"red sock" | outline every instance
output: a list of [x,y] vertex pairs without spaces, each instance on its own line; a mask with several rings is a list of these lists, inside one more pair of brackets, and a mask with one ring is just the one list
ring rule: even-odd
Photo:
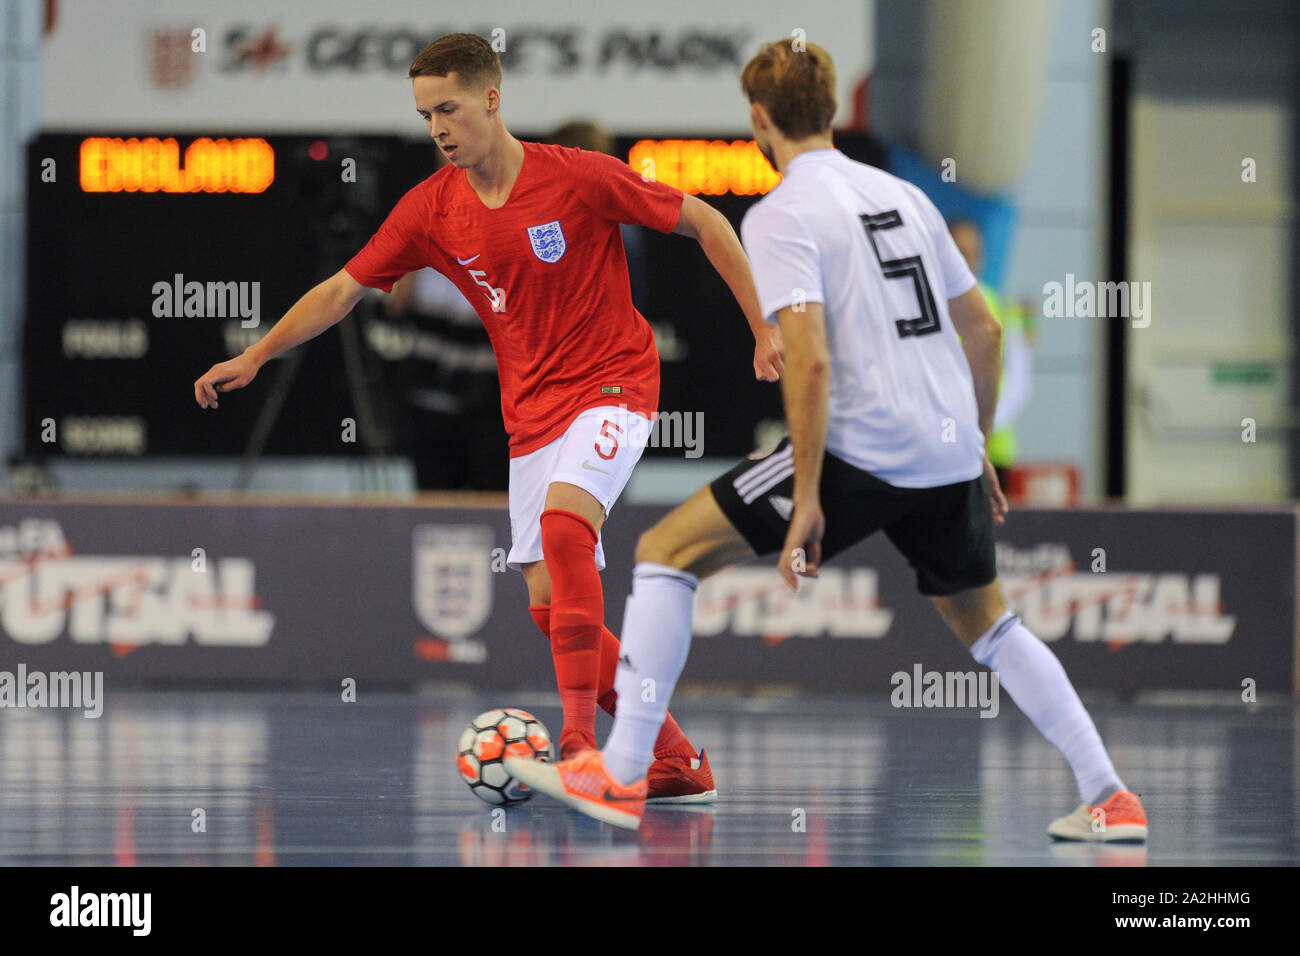
[[[601,662],[598,686],[598,704],[604,711],[612,716],[616,713],[617,692],[613,689],[619,654],[619,641],[606,627],[601,626]],[[672,716],[668,713],[656,740],[654,752],[656,759],[668,756],[692,758],[698,753]],[[529,606],[529,611],[539,629],[550,641],[550,606]]]
[[596,530],[582,515],[552,508],[543,512],[541,518],[543,552],[552,585],[552,599],[550,615],[552,652],[564,714],[564,726],[561,733],[561,751],[568,752],[585,747],[595,747],[595,723],[600,667],[600,633],[603,622],[603,592],[595,560]]

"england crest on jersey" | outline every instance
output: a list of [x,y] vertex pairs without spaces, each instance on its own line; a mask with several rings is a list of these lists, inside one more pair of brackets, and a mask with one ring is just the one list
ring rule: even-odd
[[527,228],[534,253],[544,262],[553,263],[559,260],[566,250],[566,241],[559,222],[557,220],[548,223]]

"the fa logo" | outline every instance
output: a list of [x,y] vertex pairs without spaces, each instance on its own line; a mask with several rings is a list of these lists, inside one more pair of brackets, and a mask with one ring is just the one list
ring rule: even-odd
[[566,250],[566,241],[559,222],[558,220],[527,228],[533,251],[540,260],[547,263],[553,263],[559,260]]

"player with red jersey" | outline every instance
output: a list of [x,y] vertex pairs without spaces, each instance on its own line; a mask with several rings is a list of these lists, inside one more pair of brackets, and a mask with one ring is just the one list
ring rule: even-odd
[[[430,265],[454,281],[481,316],[497,356],[504,422],[510,437],[510,508],[513,543],[507,562],[526,578],[532,617],[550,641],[564,710],[561,752],[565,757],[594,746],[595,708],[614,712],[618,641],[604,626],[600,529],[647,442],[658,404],[659,368],[652,330],[632,304],[620,223],[632,223],[695,238],[732,291],[756,336],[755,376],[773,381],[781,374],[780,332],[763,322],[745,251],[725,217],[701,200],[641,176],[611,156],[520,141],[508,134],[500,113],[501,62],[487,41],[470,33],[444,36],[422,51],[410,68],[416,106],[449,164],[405,194],[368,244],[341,271],[303,296],[263,339],[235,358],[214,366],[194,384],[199,406],[217,408],[217,393],[246,385],[265,361],[343,319],[368,286],[388,291],[402,275]],[[710,801],[716,794],[706,756],[694,748],[670,716],[663,724],[648,779],[651,800]]]

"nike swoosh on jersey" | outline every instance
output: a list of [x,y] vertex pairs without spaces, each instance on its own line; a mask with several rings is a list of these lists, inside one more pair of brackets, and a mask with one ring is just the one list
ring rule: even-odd
[[583,469],[595,471],[602,474],[610,475],[612,473],[603,469],[596,468],[583,460],[582,465]]
[[463,259],[463,260],[457,257],[457,262],[463,266],[471,263],[481,256],[481,253],[467,259]]

